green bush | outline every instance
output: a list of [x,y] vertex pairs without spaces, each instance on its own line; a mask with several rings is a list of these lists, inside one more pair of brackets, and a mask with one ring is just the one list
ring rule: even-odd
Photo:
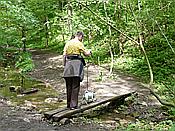
[[17,60],[16,65],[15,63],[15,67],[19,69],[21,73],[24,73],[32,70],[34,66],[33,62],[31,58],[31,54],[27,52],[23,52],[19,54]]

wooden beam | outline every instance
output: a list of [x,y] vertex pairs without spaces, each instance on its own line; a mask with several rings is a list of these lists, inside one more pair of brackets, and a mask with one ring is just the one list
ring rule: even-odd
[[122,98],[123,99],[129,96],[133,93],[135,92],[128,92],[130,93],[123,94],[121,95],[108,98],[105,99],[97,102],[91,103],[90,104],[81,106],[82,107],[74,110],[64,109],[59,110],[61,109],[59,109],[47,112],[44,115],[45,117],[50,119],[50,118],[54,121],[59,121],[63,118],[68,118],[75,114],[80,113],[86,110],[93,108],[102,104],[106,104],[104,103],[115,101]]
[[69,110],[69,109],[65,107],[66,108],[59,109],[61,108],[53,110],[52,110],[44,113],[44,116],[48,119],[49,119],[54,115],[61,112],[68,110]]

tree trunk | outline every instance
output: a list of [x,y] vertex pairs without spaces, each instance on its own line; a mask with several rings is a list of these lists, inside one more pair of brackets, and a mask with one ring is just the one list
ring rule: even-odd
[[118,0],[118,18],[120,21],[121,13],[121,0]]
[[150,90],[150,91],[157,99],[161,104],[172,107],[175,107],[175,105],[170,103],[168,103],[162,100],[161,99],[153,90],[152,87],[153,89],[153,84],[154,80],[153,77],[154,79],[153,75],[153,71],[151,65],[147,56],[147,54],[144,47],[142,41],[143,43],[141,32],[142,34],[142,31],[140,27],[138,26],[140,25],[138,20],[137,20],[130,4],[130,9],[132,13],[136,23],[136,28],[138,32],[139,36],[139,44],[143,52],[148,65],[149,70],[150,74],[150,81],[148,85],[149,86],[145,86],[146,88]]
[[[6,27],[9,28],[9,24],[8,11],[8,7],[6,5],[6,14],[7,16]],[[6,42],[7,48],[9,45],[8,36],[7,38],[6,36]]]
[[128,5],[127,7],[127,1],[125,1],[125,18],[126,16],[125,22],[129,21],[128,20],[128,12],[127,14],[128,8],[127,9]]
[[116,20],[117,16],[116,18],[117,10],[117,0],[114,0],[115,5],[114,10],[114,15],[113,15]]
[[45,43],[46,49],[48,47],[49,43],[49,36],[48,29],[49,25],[48,21],[49,23],[48,16],[45,16],[44,19],[45,32],[45,36],[46,40]]
[[71,0],[69,0],[68,5],[67,11],[68,17],[68,27],[69,33],[73,34],[73,30],[72,21],[72,15],[73,9],[71,4]]
[[22,26],[21,30],[22,36],[22,40],[23,48],[23,52],[27,51],[26,50],[26,31],[24,26]]
[[[65,32],[65,25],[64,24],[60,24],[62,25],[61,30],[63,31],[61,31],[63,42],[65,42],[65,34],[64,36]],[[64,4],[62,0],[62,5],[61,4],[62,8],[62,14],[64,10],[63,11],[64,6],[63,8],[64,5],[63,4]],[[61,23],[63,23],[65,21],[61,19],[60,22]]]
[[124,37],[121,33],[119,36],[119,54],[122,55],[124,54],[124,44],[127,40],[126,41],[125,35]]
[[[111,45],[112,47],[112,35],[111,28],[112,27],[108,26],[109,34],[110,34],[109,41],[109,49],[111,57],[111,65],[109,75],[113,74],[112,73],[114,63],[114,59],[112,49]],[[106,4],[104,1],[104,8],[107,21],[108,21],[108,16],[106,8]]]

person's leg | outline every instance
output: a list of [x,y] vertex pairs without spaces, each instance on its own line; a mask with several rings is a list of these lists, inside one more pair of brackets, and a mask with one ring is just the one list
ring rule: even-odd
[[72,87],[73,79],[71,77],[67,77],[66,79],[65,77],[66,85],[67,99],[67,108],[70,108],[71,98],[72,91]]
[[78,96],[80,88],[80,78],[78,77],[74,77],[73,79],[72,90],[71,99],[70,108],[77,108],[78,106]]

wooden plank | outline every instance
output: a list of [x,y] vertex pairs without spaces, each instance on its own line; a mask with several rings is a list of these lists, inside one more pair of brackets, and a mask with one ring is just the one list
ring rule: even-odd
[[21,94],[28,94],[35,93],[39,91],[38,89],[30,89],[32,90],[22,91]]
[[65,107],[66,108],[52,110],[44,113],[44,116],[48,119],[49,119],[54,115],[60,112],[66,111],[69,110],[69,109]]
[[71,110],[66,110],[56,113],[53,115],[52,116],[52,120],[55,121],[60,121],[61,119],[66,117],[67,118],[68,118],[73,115],[78,113],[82,112],[91,108],[93,108],[102,104],[104,104],[108,102],[114,101],[118,99],[125,98],[129,96],[133,93],[135,92],[131,92],[129,93],[124,94],[117,96],[111,97],[100,101],[98,102],[92,103],[87,105],[81,106],[82,107],[77,109]]

